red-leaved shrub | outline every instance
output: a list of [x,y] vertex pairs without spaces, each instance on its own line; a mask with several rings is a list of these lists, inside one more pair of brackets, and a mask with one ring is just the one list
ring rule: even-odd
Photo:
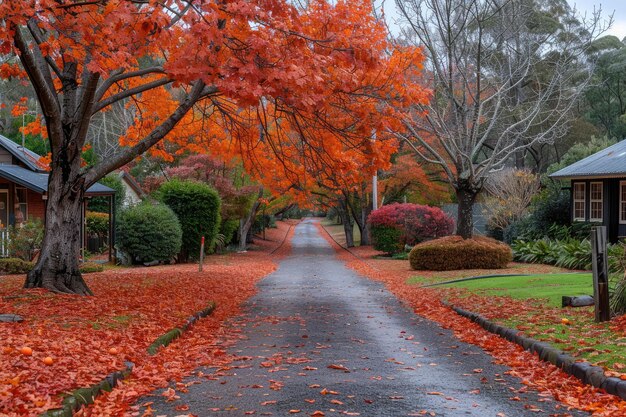
[[453,232],[453,220],[440,209],[436,207],[407,203],[395,203],[393,204],[385,205],[370,214],[368,220],[371,226],[372,240],[376,249],[389,253],[396,253],[402,251],[405,245],[414,245],[423,241],[448,235]]

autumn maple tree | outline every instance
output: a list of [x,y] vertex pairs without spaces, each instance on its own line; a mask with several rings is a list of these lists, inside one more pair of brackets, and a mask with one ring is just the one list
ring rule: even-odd
[[[202,2],[171,0],[159,2],[124,0],[63,1],[40,0],[31,2],[7,1],[0,3],[0,54],[7,56],[0,72],[6,77],[24,77],[34,86],[51,148],[45,237],[38,262],[26,280],[25,287],[43,287],[57,292],[91,294],[78,269],[80,212],[85,190],[103,176],[150,149],[166,153],[166,147],[156,146],[165,139],[187,144],[192,151],[202,151],[209,146],[213,135],[232,138],[230,147],[247,154],[261,144],[284,169],[293,158],[289,148],[300,156],[333,157],[350,145],[334,147],[332,143],[320,150],[309,133],[319,129],[336,133],[336,139],[355,138],[366,130],[364,125],[355,131],[346,124],[338,129],[327,116],[328,109],[348,98],[354,103],[368,94],[365,84],[385,72],[385,29],[372,15],[369,1],[334,2],[316,1],[296,6],[285,0],[211,1]],[[120,138],[118,152],[90,166],[83,166],[81,156],[93,116],[121,104],[135,115],[134,122]],[[355,120],[374,108],[370,105],[359,113],[357,106],[342,106],[346,120]]]

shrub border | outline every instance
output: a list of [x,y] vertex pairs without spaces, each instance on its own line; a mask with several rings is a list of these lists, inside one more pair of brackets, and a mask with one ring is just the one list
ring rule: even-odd
[[[131,375],[134,364],[131,362],[125,362],[125,368],[120,371],[116,371],[110,374],[99,382],[89,387],[79,388],[73,391],[62,400],[63,407],[48,410],[40,415],[42,417],[72,417],[74,413],[84,406],[93,404],[95,399],[104,391],[109,392],[122,380],[127,378]],[[160,336],[147,348],[148,354],[152,356],[158,353],[159,347],[164,347],[168,345],[187,331],[200,319],[211,315],[217,306],[215,302],[211,300],[206,308],[194,314],[186,320],[185,324],[179,328],[174,328]]]
[[604,389],[607,393],[618,396],[622,399],[626,400],[626,381],[616,377],[608,377],[604,375],[604,368],[592,365],[588,362],[584,361],[577,361],[577,359],[546,343],[521,335],[519,331],[499,325],[474,312],[468,311],[450,304],[442,300],[444,305],[450,308],[458,314],[471,320],[479,325],[486,330],[519,345],[524,349],[535,354],[542,360],[551,363],[561,369],[566,373],[577,378],[585,384],[591,385],[597,388]]

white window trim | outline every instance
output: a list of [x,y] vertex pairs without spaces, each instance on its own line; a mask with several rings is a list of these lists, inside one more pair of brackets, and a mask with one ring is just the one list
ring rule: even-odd
[[[589,205],[590,209],[590,222],[602,222],[603,220],[603,213],[604,209],[603,200],[603,183],[601,182],[590,182],[590,201]],[[600,202],[602,207],[601,212],[601,217],[597,218],[593,218],[591,217],[592,211],[592,203],[594,203],[595,202]],[[595,199],[592,198],[591,189],[594,184],[599,184],[600,186],[600,198],[599,200]]]
[[626,187],[626,181],[620,181],[619,184],[619,210],[617,214],[619,217],[619,224],[626,224],[626,220],[622,220],[622,203],[626,202],[621,198],[623,197],[622,190],[623,187]]
[[[586,182],[574,182],[572,186],[573,199],[572,213],[574,221],[586,221]],[[583,202],[583,217],[576,217],[576,202]],[[582,184],[583,190],[583,199],[576,199],[576,184]]]

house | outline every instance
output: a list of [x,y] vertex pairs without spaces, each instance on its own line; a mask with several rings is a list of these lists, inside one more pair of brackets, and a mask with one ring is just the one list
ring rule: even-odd
[[139,203],[145,199],[146,194],[138,183],[133,176],[132,176],[127,172],[121,169],[118,174],[125,191],[125,197],[122,203],[122,207],[130,207],[135,205]]
[[[6,244],[8,237],[8,225],[16,226],[30,219],[38,218],[45,222],[45,217],[47,198],[48,174],[40,160],[40,156],[5,137],[0,134],[0,256],[8,256]],[[108,196],[113,200],[114,190],[101,184],[96,183],[87,190],[86,197],[103,196]]]
[[560,170],[554,173],[549,177],[564,180],[570,180],[571,206],[571,216],[573,222],[588,222],[606,226],[609,241],[614,242],[626,236],[626,140],[620,142]]

